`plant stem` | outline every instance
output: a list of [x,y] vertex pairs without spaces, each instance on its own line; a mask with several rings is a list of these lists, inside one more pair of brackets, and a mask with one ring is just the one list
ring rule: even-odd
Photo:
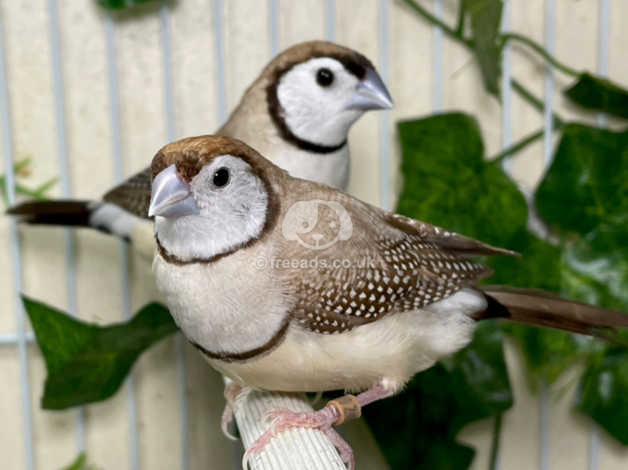
[[493,431],[493,436],[491,444],[491,450],[489,464],[489,470],[497,470],[497,457],[500,444],[501,431],[502,419],[502,413],[495,415],[495,419]]
[[560,62],[546,51],[543,47],[528,37],[515,33],[505,33],[500,36],[503,40],[502,48],[508,40],[509,41],[513,40],[518,41],[526,45],[542,56],[545,60],[562,72],[573,77],[579,77],[580,72]]
[[[427,20],[433,24],[441,27],[448,36],[457,41],[472,51],[473,46],[473,40],[464,38],[461,32],[459,33],[455,30],[433,15],[423,7],[412,0],[402,0]],[[536,97],[520,83],[516,80],[512,78],[511,82],[514,88],[520,95],[540,112],[542,113],[544,109],[544,105],[542,101]],[[559,128],[563,126],[564,122],[559,116],[553,113],[553,118],[555,126]]]
[[[535,96],[525,87],[516,79],[512,79],[511,83],[514,89],[536,109],[542,114],[544,110],[544,103],[540,99]],[[564,121],[560,117],[554,113],[552,113],[552,117],[556,128],[560,128],[564,125]]]
[[462,36],[462,32],[458,33],[458,32],[435,16],[426,9],[421,5],[416,3],[412,0],[402,0],[418,13],[425,18],[434,25],[438,26],[449,36],[459,42],[460,42],[468,47],[471,47],[471,41],[467,40]]
[[466,13],[466,9],[464,5],[464,0],[461,0],[458,12],[457,24],[456,29],[456,33],[458,37],[463,37],[464,29],[464,25]]
[[58,179],[59,178],[55,177],[45,182],[41,185],[34,189],[35,192],[45,199],[46,198],[46,194],[45,193],[50,189],[57,183]]
[[[45,200],[46,198],[42,191],[49,189],[50,185],[46,184],[46,188],[45,186],[42,190],[42,187],[35,189],[34,190],[26,187],[16,182],[15,187],[15,193],[30,197],[34,199],[41,200]],[[5,177],[4,175],[0,177],[0,191],[6,205],[9,200],[7,190]]]
[[544,135],[544,129],[540,129],[525,137],[516,143],[508,147],[490,159],[491,162],[498,165],[507,157],[514,155],[533,142],[537,140]]

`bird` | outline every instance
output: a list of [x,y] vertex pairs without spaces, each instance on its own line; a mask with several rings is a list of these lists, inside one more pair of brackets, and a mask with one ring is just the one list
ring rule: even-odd
[[[369,59],[354,50],[327,41],[309,41],[292,46],[275,57],[245,92],[239,104],[217,133],[245,140],[261,151],[275,163],[293,175],[344,189],[348,183],[350,168],[348,133],[352,125],[368,110],[387,109],[393,106],[393,101],[382,79]],[[150,168],[146,168],[107,192],[101,201],[67,200],[31,201],[9,208],[8,213],[18,217],[21,222],[35,224],[92,227],[130,241],[140,253],[151,259],[154,248],[152,221],[148,220],[147,211],[151,188]]]
[[362,406],[398,393],[414,375],[468,345],[479,320],[501,318],[592,335],[611,334],[617,328],[628,326],[628,315],[568,300],[537,290],[478,285],[492,270],[472,258],[493,255],[517,256],[515,252],[369,205],[336,188],[291,176],[243,142],[222,136],[200,136],[183,139],[166,145],[152,158],[152,192],[148,212],[154,219],[157,248],[152,267],[156,282],[177,325],[211,365],[239,387],[286,392],[316,392],[343,389],[347,394],[310,413],[272,410],[273,426],[246,452],[245,458],[260,451],[279,431],[300,426],[318,428],[329,436],[350,468],[355,467],[351,448],[332,427],[360,415]]

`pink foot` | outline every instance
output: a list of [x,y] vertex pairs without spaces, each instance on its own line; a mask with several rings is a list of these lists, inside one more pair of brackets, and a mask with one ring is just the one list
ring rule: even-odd
[[325,434],[336,448],[344,463],[347,464],[349,470],[354,470],[355,466],[353,452],[350,446],[332,427],[338,420],[339,414],[336,408],[332,406],[327,406],[316,412],[295,412],[285,409],[278,409],[269,411],[266,416],[271,421],[270,428],[260,436],[256,442],[245,452],[242,462],[243,470],[247,470],[247,463],[248,459],[251,455],[258,454],[266,447],[275,436],[291,428],[303,428],[318,429]]
[[247,470],[247,462],[250,455],[259,454],[277,434],[291,428],[305,428],[318,429],[324,433],[336,448],[343,461],[347,465],[349,470],[355,470],[354,455],[350,446],[331,426],[339,425],[348,420],[360,418],[362,407],[373,402],[391,396],[396,388],[386,381],[382,380],[370,389],[356,396],[346,395],[330,401],[324,408],[315,412],[303,412],[299,413],[284,409],[272,410],[265,416],[272,421],[269,429],[261,435],[258,439],[245,453],[242,460],[243,470]]
[[231,424],[234,420],[233,407],[233,403],[242,390],[241,386],[233,382],[229,382],[229,384],[225,386],[224,394],[226,401],[225,407],[222,414],[221,421],[221,427],[223,434],[229,439],[235,441],[239,439],[233,434],[229,430]]
[[328,431],[325,433],[330,441],[335,447],[340,455],[341,459],[347,466],[349,470],[355,470],[355,464],[354,455],[353,451],[351,447],[333,427],[330,427]]
[[230,432],[230,427],[234,420],[233,410],[230,404],[226,403],[222,414],[221,421],[221,429],[224,435],[229,439],[234,441],[238,440],[237,436]]

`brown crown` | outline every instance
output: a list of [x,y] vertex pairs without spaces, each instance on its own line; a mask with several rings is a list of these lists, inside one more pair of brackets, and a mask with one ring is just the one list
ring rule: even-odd
[[160,172],[174,163],[179,173],[184,180],[189,182],[205,165],[215,158],[222,155],[231,155],[239,157],[246,161],[257,173],[261,173],[266,169],[275,166],[263,157],[255,150],[239,140],[221,136],[205,135],[186,138],[168,144],[158,151],[152,160],[151,169],[153,178]]

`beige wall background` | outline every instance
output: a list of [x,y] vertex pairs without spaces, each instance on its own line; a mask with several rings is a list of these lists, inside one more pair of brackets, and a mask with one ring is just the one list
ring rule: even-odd
[[[374,204],[393,200],[399,183],[395,120],[428,114],[437,106],[440,88],[443,109],[462,109],[479,116],[489,156],[503,147],[504,127],[510,121],[513,141],[543,126],[543,118],[513,93],[509,112],[503,115],[498,102],[483,91],[477,69],[468,52],[444,38],[440,48],[435,30],[398,1],[379,0],[225,0],[179,0],[166,9],[150,7],[111,17],[92,0],[59,1],[45,0],[0,0],[0,19],[10,105],[12,160],[32,159],[31,173],[25,181],[31,187],[57,176],[66,176],[70,195],[80,198],[99,198],[116,180],[112,102],[108,83],[107,32],[109,26],[116,56],[114,71],[118,87],[121,175],[126,176],[145,166],[156,150],[168,140],[167,93],[171,93],[174,112],[171,132],[176,138],[210,132],[219,126],[224,108],[231,110],[277,46],[280,50],[298,41],[334,36],[336,41],[359,50],[381,66],[397,106],[389,115],[370,113],[350,133],[353,168],[350,192]],[[185,347],[188,446],[182,450],[181,435],[183,425],[175,339],[169,338],[142,356],[134,368],[133,377],[113,399],[83,409],[84,442],[90,461],[103,469],[131,469],[133,460],[143,469],[180,469],[184,453],[191,469],[235,469],[232,445],[221,434],[218,424],[223,405],[220,379],[191,347]],[[59,308],[75,310],[83,320],[105,324],[123,319],[125,288],[120,278],[125,266],[119,242],[85,230],[74,234],[74,250],[67,251],[65,230],[19,228],[19,270],[15,272],[10,222],[0,217],[0,333],[14,334],[19,328],[15,288],[16,275],[22,279],[22,292]],[[527,389],[517,349],[510,345],[507,354],[517,403],[505,417],[500,457],[500,469],[626,469],[628,452],[569,410],[579,370],[573,369],[540,400]],[[577,69],[597,70],[606,62],[600,54],[600,38],[608,38],[608,75],[628,87],[628,3],[623,0],[509,0],[505,21],[511,29],[547,41],[546,27],[554,30],[554,54]],[[37,346],[31,343],[26,347],[35,469],[57,469],[73,460],[81,443],[77,411],[49,412],[38,408],[46,369]],[[0,390],[0,453],[3,469],[27,469],[19,354],[16,345],[4,344],[0,346],[0,370],[4,379]],[[132,312],[157,296],[148,263],[130,254],[128,288]],[[541,140],[516,157],[510,167],[515,180],[531,190],[546,166]],[[544,64],[520,48],[512,48],[510,70],[540,97],[544,96]],[[492,422],[481,422],[462,431],[461,440],[479,448],[473,469],[488,468]],[[357,425],[347,432],[356,448],[361,468],[384,468],[365,429]],[[59,52],[64,112],[55,113],[54,51]],[[552,99],[556,108],[565,116],[575,115],[557,91],[569,82],[557,74]],[[446,21],[454,23],[457,0],[436,0]],[[164,79],[164,36],[170,39],[172,86]],[[53,47],[53,21],[58,21],[59,49]],[[58,183],[51,195],[60,196],[64,187]],[[220,94],[219,74],[223,74],[225,94]],[[135,404],[135,420],[129,417],[130,402]],[[64,129],[68,147],[59,146]],[[419,2],[432,10],[435,0]],[[391,176],[381,178],[381,167]],[[223,65],[217,47],[223,47]],[[67,157],[67,174],[61,162]],[[599,28],[608,17],[608,28]]]

